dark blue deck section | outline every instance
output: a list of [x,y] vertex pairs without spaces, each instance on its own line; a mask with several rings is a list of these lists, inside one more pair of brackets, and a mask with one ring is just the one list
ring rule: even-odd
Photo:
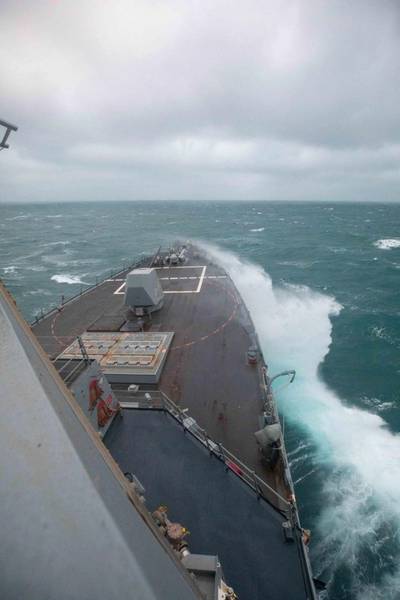
[[191,531],[188,539],[190,551],[194,553],[215,554],[219,556],[227,583],[233,587],[241,600],[253,600],[260,599],[279,600],[307,598],[302,576],[297,546],[284,541],[282,529],[283,517],[263,500],[258,500],[256,494],[233,473],[215,456],[210,456],[207,450],[189,432],[185,433],[180,425],[166,412],[150,410],[125,410],[122,418],[117,418],[104,439],[106,445],[124,472],[129,471],[137,476],[146,489],[145,495],[148,508],[153,510],[162,504],[168,506],[168,515],[171,520],[179,522]]

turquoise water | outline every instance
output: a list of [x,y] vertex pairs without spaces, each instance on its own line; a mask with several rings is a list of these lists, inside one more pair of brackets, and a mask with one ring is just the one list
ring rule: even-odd
[[400,598],[400,424],[399,359],[400,337],[400,205],[362,204],[248,203],[107,203],[0,206],[0,275],[14,295],[25,317],[30,321],[42,309],[46,311],[64,295],[71,295],[142,253],[149,253],[177,238],[198,240],[209,245],[232,275],[252,313],[271,373],[287,368],[297,369],[296,381],[289,387],[276,382],[276,397],[285,422],[286,441],[303,524],[312,530],[311,556],[316,576],[329,581],[328,597],[337,599],[370,598]]

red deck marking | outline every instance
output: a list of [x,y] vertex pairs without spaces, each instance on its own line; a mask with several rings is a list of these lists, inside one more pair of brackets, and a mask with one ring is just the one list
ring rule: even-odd
[[[65,340],[70,341],[68,340],[73,340],[77,337],[72,335],[66,336],[57,336],[55,332],[55,324],[58,317],[61,314],[62,310],[56,313],[52,320],[51,325],[51,332],[53,337],[59,345],[65,347]],[[39,336],[37,337],[41,337],[43,336]]]
[[230,469],[236,474],[240,476],[244,475],[242,470],[237,464],[232,461],[226,461],[226,466]]
[[[234,303],[234,308],[231,314],[226,321],[222,323],[219,327],[212,331],[208,334],[196,340],[191,341],[184,344],[178,345],[171,348],[170,351],[177,350],[175,349],[180,349],[192,346],[198,343],[205,341],[211,337],[221,332],[230,322],[234,317],[237,311],[239,304],[236,297],[229,289],[224,290],[230,295]],[[212,281],[208,281],[208,283],[216,284],[216,282]]]

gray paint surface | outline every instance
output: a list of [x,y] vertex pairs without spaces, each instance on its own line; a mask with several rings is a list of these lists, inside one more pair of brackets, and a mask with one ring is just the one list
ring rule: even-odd
[[282,523],[287,519],[263,500],[219,460],[187,432],[171,416],[160,411],[127,409],[123,413],[123,418],[116,417],[105,438],[105,443],[123,470],[134,472],[146,489],[146,497],[149,507],[154,510],[161,505],[167,505],[169,519],[180,523],[191,532],[187,539],[191,553],[219,556],[226,583],[233,587],[240,600],[305,600],[313,597],[304,581],[296,544],[284,542]]
[[151,268],[140,268],[133,270],[127,275],[125,293],[125,305],[132,307],[148,307],[150,310],[156,307],[160,308],[164,296],[160,281],[156,270]]
[[198,597],[184,570],[160,541],[141,511],[135,508],[114,472],[112,463],[105,458],[68,402],[64,385],[35,345],[28,329],[24,328],[0,287],[0,398],[5,417],[0,421],[0,473],[0,519],[2,534],[0,549],[0,596],[4,599],[106,599],[137,598],[144,599],[167,598],[186,599]]

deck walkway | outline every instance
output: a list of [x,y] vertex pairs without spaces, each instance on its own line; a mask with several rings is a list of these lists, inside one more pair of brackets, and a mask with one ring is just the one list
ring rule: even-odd
[[123,471],[134,473],[145,488],[146,505],[153,511],[160,505],[167,505],[169,519],[179,522],[190,530],[188,540],[190,552],[197,553],[216,554],[220,558],[227,583],[233,587],[241,600],[267,599],[274,600],[307,598],[296,544],[284,541],[282,528],[283,516],[261,499],[230,470],[226,470],[222,461],[212,455],[186,431],[167,413],[154,410],[125,410],[122,418],[117,418],[104,438],[104,442]]

